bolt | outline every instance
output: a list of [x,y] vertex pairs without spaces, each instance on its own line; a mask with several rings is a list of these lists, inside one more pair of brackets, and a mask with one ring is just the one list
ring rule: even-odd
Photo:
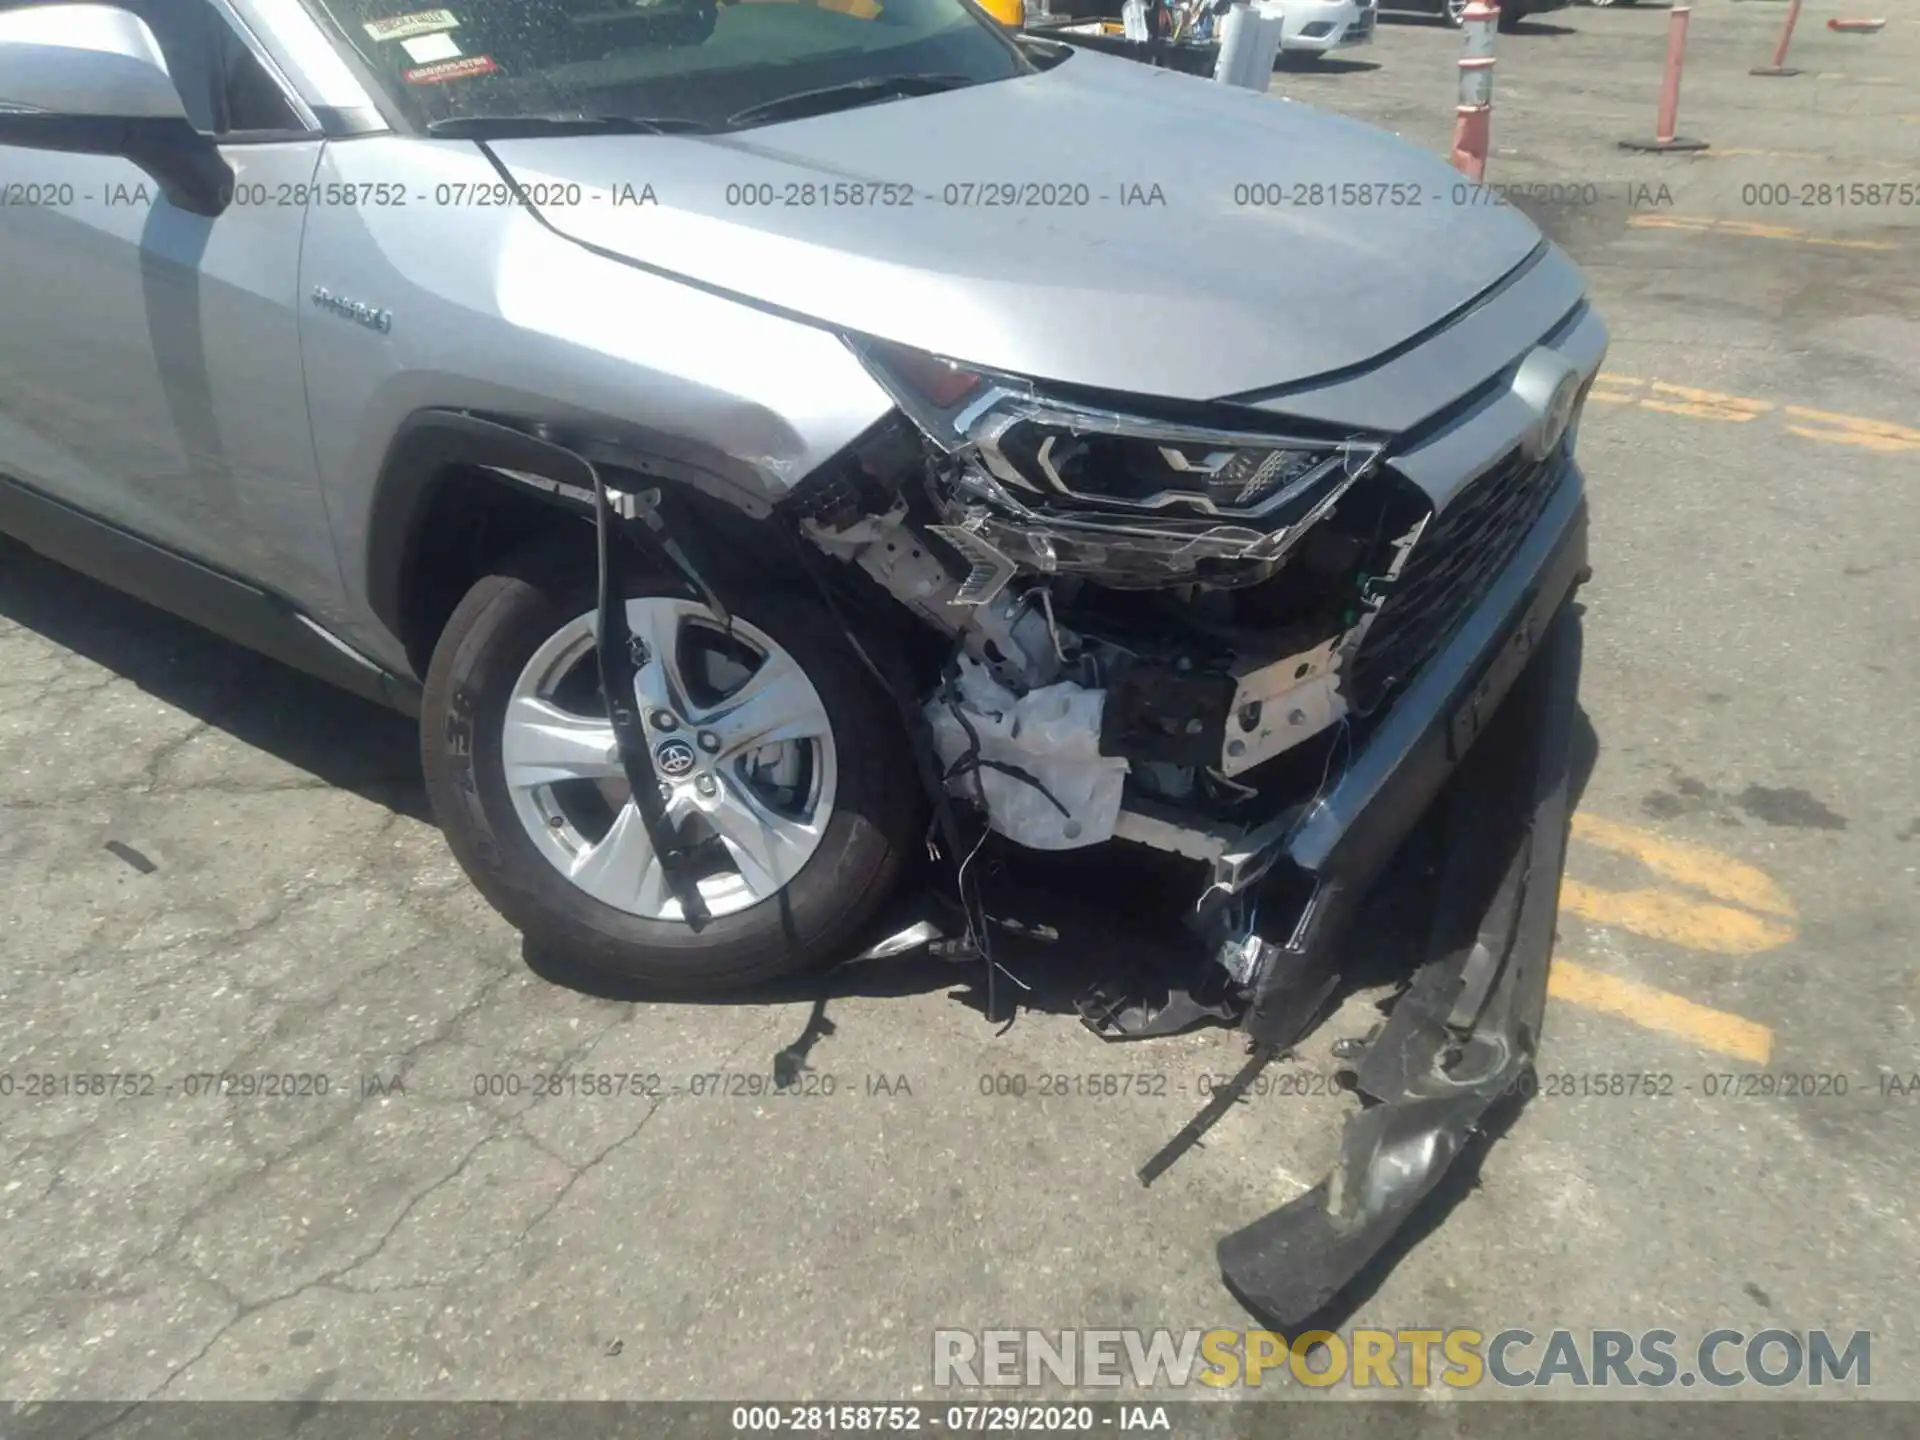
[[1230,742],[1227,748],[1229,755],[1236,757],[1244,754],[1246,749],[1245,742],[1237,739]]
[[1289,712],[1288,720],[1290,725],[1294,726],[1298,726],[1305,723],[1307,717],[1304,711],[1299,709],[1295,709]]
[[721,745],[720,737],[713,731],[700,731],[697,737],[697,741],[701,749],[711,753],[717,752]]
[[710,798],[718,793],[718,784],[712,775],[702,774],[696,778],[695,785],[696,790],[701,796]]
[[679,722],[672,713],[663,709],[653,711],[649,722],[657,729],[664,731],[670,731],[676,728]]
[[1188,720],[1185,727],[1186,733],[1193,735],[1201,734],[1205,727],[1204,722],[1198,718]]
[[663,801],[668,801],[672,799],[673,793],[673,787],[668,783],[663,781],[658,783],[658,789],[660,796]]

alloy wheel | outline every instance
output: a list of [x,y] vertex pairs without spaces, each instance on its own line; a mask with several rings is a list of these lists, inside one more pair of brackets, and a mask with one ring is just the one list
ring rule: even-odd
[[[778,895],[813,857],[833,813],[837,760],[827,709],[801,665],[765,633],[738,617],[726,626],[704,604],[673,597],[636,597],[626,603],[637,662],[636,692],[669,821],[696,852],[700,893],[713,917],[731,914]],[[515,812],[539,852],[576,886],[608,906],[652,920],[684,920],[627,786],[598,679],[594,615],[584,614],[566,625],[536,650],[515,683],[506,710],[501,760]]]

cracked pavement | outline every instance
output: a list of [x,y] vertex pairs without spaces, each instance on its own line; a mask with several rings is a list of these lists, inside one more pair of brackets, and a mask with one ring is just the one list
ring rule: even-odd
[[[1218,1030],[1116,1051],[1045,1010],[996,1034],[953,969],[915,960],[843,974],[806,1058],[834,1095],[531,1094],[539,1075],[764,1076],[818,1017],[808,999],[704,1006],[636,1002],[540,960],[470,891],[426,817],[411,724],[227,645],[0,541],[0,1070],[15,1086],[0,1102],[0,1395],[19,1399],[904,1397],[926,1386],[934,1326],[1246,1325],[1214,1274],[1212,1240],[1316,1181],[1331,1159],[1344,1099],[1312,1092],[1244,1104],[1151,1190],[1133,1172],[1206,1102],[1199,1082],[1238,1068],[1238,1039]],[[1359,1324],[1874,1328],[1876,1395],[1920,1394],[1896,1338],[1917,1329],[1914,1099],[1873,1093],[1874,1076],[1920,1071],[1912,1002],[1920,801],[1908,728],[1918,703],[1912,509],[1918,456],[1633,405],[1591,414],[1583,440],[1597,527],[1584,694],[1599,746],[1583,809],[1720,849],[1771,874],[1799,907],[1799,934],[1771,955],[1705,957],[1571,917],[1562,953],[1772,1027],[1778,1066],[1853,1075],[1845,1100],[1536,1100],[1489,1158],[1478,1188],[1357,1303]],[[1742,180],[1915,172],[1920,129],[1874,76],[1911,75],[1912,50],[1811,32],[1807,96],[1824,129],[1791,141],[1785,111],[1760,114],[1739,76],[1764,57],[1773,8],[1700,6],[1685,115],[1718,144],[1817,147],[1814,160],[1623,161],[1611,141],[1651,122],[1664,13],[1561,11],[1537,34],[1503,37],[1494,177],[1605,181],[1607,204],[1541,216],[1587,268],[1615,338],[1609,370],[1913,424],[1920,356],[1913,225],[1827,212],[1792,219],[1810,235],[1895,240],[1896,249],[1811,249],[1788,238],[1633,227],[1615,196],[1630,177],[1667,179],[1685,213],[1737,218]],[[1372,50],[1276,86],[1444,147],[1458,37],[1393,25]],[[1740,1066],[1653,1030],[1556,1000],[1549,1014],[1548,1069],[1692,1073]],[[1144,1097],[990,1097],[983,1076],[1148,1075]],[[30,1075],[152,1075],[155,1094],[28,1097]],[[326,1077],[325,1094],[205,1095],[211,1074]],[[1358,997],[1304,1048],[1294,1071],[1323,1077],[1328,1043],[1368,1022]]]

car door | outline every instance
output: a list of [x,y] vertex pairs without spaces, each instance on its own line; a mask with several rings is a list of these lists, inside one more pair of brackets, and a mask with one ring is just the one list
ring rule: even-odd
[[325,143],[229,14],[210,0],[134,0],[121,6],[144,19],[159,43],[194,128],[214,136],[235,174],[232,205],[214,219],[175,208],[150,177],[125,158],[0,148],[0,472],[88,514],[271,589],[321,616],[337,608],[339,579],[318,487],[303,384],[298,331],[299,257],[311,181]]

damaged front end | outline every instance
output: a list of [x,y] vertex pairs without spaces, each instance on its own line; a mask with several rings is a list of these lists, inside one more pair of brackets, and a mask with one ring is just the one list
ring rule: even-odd
[[[794,508],[803,539],[912,616],[922,659],[894,676],[969,904],[956,810],[1016,846],[1060,852],[1122,841],[1163,852],[1196,875],[1183,925],[1191,944],[1150,971],[1097,984],[1078,1003],[1085,1024],[1110,1041],[1170,1034],[1207,1019],[1241,1024],[1260,1063],[1298,1042],[1328,1009],[1362,900],[1415,825],[1446,795],[1443,882],[1426,953],[1407,956],[1408,981],[1378,1032],[1348,1047],[1365,1109],[1349,1123],[1342,1163],[1329,1182],[1220,1244],[1227,1284],[1264,1315],[1289,1322],[1315,1311],[1386,1242],[1529,1064],[1538,1040],[1564,840],[1578,633],[1569,599],[1586,573],[1586,507],[1571,441],[1600,353],[1536,346],[1512,367],[1499,402],[1525,422],[1468,484],[1438,502],[1403,456],[1406,437],[1271,418],[1243,406],[1130,407],[860,340],[854,348],[900,409]],[[1506,738],[1474,745],[1496,721]]]
[[[1139,416],[1039,393],[1026,383],[982,376],[874,344],[863,355],[915,427],[909,454],[857,458],[853,483],[816,501],[804,529],[821,548],[856,565],[954,641],[956,655],[925,707],[955,794],[979,803],[995,832],[1035,849],[1083,848],[1118,837],[1159,844],[1155,821],[1231,827],[1284,802],[1289,777],[1265,772],[1253,784],[1240,778],[1332,729],[1351,706],[1336,679],[1341,656],[1362,638],[1381,595],[1425,518],[1419,497],[1384,487],[1355,491],[1380,466],[1381,438],[1349,435],[1259,435],[1208,424]],[[1197,836],[1161,846],[1184,854],[1207,842]]]

